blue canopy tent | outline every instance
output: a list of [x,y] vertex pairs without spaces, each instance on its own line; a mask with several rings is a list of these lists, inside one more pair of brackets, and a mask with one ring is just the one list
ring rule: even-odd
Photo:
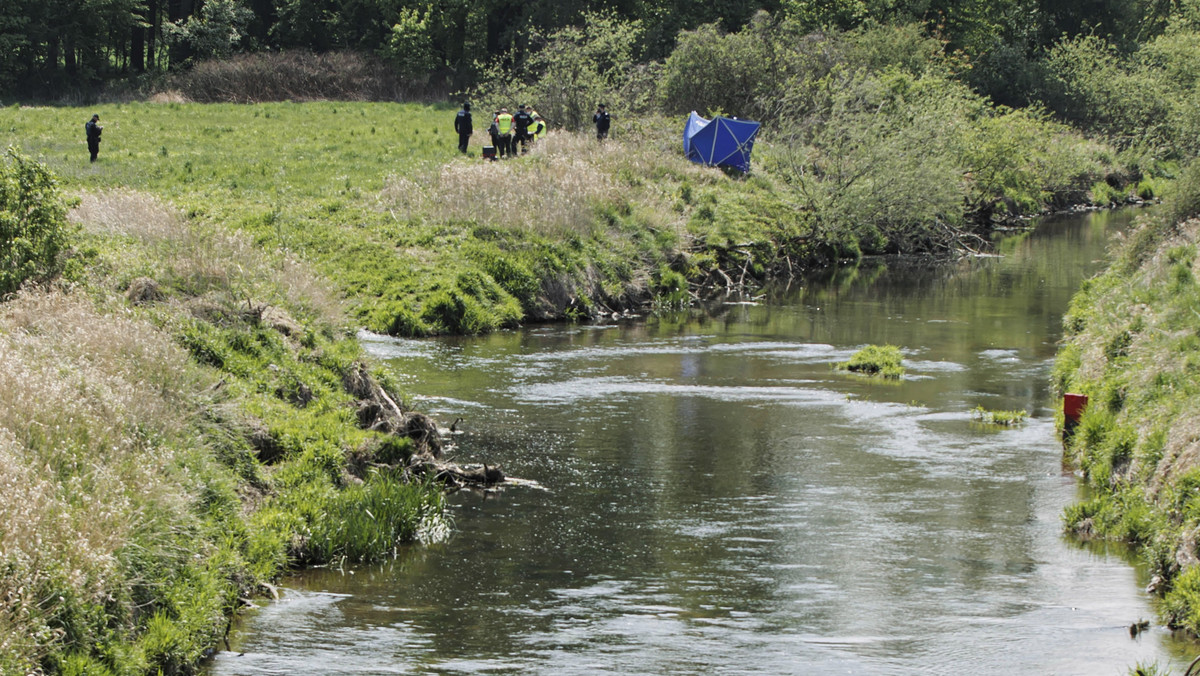
[[690,115],[684,130],[683,140],[685,155],[694,162],[712,166],[732,167],[748,173],[751,152],[754,140],[760,128],[761,123],[718,116],[711,120],[707,120],[693,111]]

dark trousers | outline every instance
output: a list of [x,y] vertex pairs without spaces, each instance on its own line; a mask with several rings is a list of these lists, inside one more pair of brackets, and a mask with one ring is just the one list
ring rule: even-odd
[[497,137],[497,151],[499,156],[503,157],[507,156],[513,152],[513,139],[511,134],[502,134]]
[[518,143],[520,146],[520,150],[522,153],[527,152],[530,135],[527,132],[515,131],[512,144],[512,151],[515,155],[518,150]]
[[471,133],[467,132],[468,133],[459,133],[459,143],[458,147],[461,152],[465,153],[467,150],[469,140]]
[[90,154],[90,161],[95,162],[98,156],[100,140],[98,139],[89,139],[87,141]]

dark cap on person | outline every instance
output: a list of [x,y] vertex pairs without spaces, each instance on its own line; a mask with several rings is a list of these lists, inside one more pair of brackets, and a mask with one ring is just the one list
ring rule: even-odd
[[469,111],[471,108],[471,104],[468,102],[464,102],[462,105],[464,110]]
[[100,118],[101,117],[97,114],[94,114],[92,117],[93,120],[96,120]]

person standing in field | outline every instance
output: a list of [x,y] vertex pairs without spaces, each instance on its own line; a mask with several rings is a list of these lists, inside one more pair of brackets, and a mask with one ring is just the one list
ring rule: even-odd
[[609,132],[611,121],[611,115],[607,112],[605,104],[599,104],[597,111],[593,117],[593,121],[596,127],[597,135],[597,140],[603,140],[607,138]]
[[88,147],[90,154],[90,162],[94,162],[97,160],[101,138],[101,133],[103,128],[99,123],[99,114],[94,114],[90,120],[85,125],[86,138]]
[[495,122],[497,127],[498,149],[498,155],[501,157],[509,156],[513,150],[512,138],[513,126],[513,115],[509,114],[506,108],[501,108],[500,113],[496,116]]
[[530,129],[533,125],[533,119],[531,115],[527,110],[525,104],[518,105],[518,112],[513,116],[514,126],[514,138],[512,151],[514,155],[517,154],[517,146],[519,142],[521,153],[527,152],[530,138]]
[[457,114],[455,120],[455,130],[458,134],[459,138],[459,142],[458,147],[461,153],[466,153],[469,139],[473,132],[473,128],[472,117],[470,111],[471,107],[469,102],[464,102],[461,109]]
[[501,111],[496,110],[493,115],[492,122],[487,131],[490,137],[491,145],[494,150],[498,148],[499,140],[498,134],[499,135],[497,123],[496,121]]

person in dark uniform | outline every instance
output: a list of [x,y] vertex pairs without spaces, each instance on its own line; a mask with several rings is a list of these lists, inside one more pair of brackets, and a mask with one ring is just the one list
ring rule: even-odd
[[604,140],[608,135],[611,121],[611,117],[604,104],[599,104],[597,111],[593,117],[593,121],[596,127],[598,140]]
[[101,133],[103,128],[99,123],[99,114],[94,114],[90,120],[85,125],[86,137],[90,155],[90,161],[94,162],[97,160],[101,138]]
[[469,139],[473,132],[472,117],[470,111],[471,107],[468,102],[464,102],[461,110],[457,113],[454,125],[459,137],[459,142],[458,147],[461,153],[466,153]]
[[518,141],[521,148],[521,152],[524,153],[528,151],[528,142],[530,139],[530,129],[534,123],[532,116],[525,105],[518,105],[518,111],[513,117],[514,131],[512,153],[516,154]]

